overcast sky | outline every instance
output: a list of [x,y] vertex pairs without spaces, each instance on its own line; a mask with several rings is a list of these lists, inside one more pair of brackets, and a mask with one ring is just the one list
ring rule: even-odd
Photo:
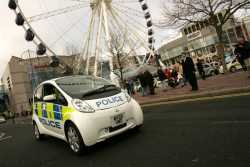
[[[15,21],[15,16],[14,12],[9,9],[7,5],[8,5],[8,0],[0,0],[0,13],[1,17],[0,26],[0,76],[1,76],[9,60],[12,55],[19,56],[24,51],[28,49],[30,49],[34,50],[35,48],[33,43],[29,43],[25,41],[24,36],[24,30],[20,27],[16,26]],[[147,0],[148,3],[152,14],[153,19],[158,19],[160,14],[159,3],[160,5],[161,0]],[[156,36],[157,44],[159,45],[162,41],[163,40],[169,37],[173,34],[174,31],[169,31],[157,30],[156,28]],[[45,29],[49,27],[44,27],[40,26],[40,28],[43,28],[45,33],[49,30]],[[31,0],[34,2],[36,1],[40,3],[43,1],[41,0]],[[19,0],[19,2],[23,1],[25,0]],[[40,12],[36,13],[37,14]]]

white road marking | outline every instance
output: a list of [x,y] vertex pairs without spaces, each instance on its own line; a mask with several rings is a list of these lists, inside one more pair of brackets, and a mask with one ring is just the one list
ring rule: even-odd
[[0,135],[0,139],[4,137],[5,135],[5,133],[1,133]]
[[8,137],[0,138],[0,142],[1,142],[8,139],[12,138],[12,136],[6,136]]
[[0,142],[1,142],[8,139],[12,138],[12,136],[6,136],[6,133],[2,133],[4,132],[0,133]]

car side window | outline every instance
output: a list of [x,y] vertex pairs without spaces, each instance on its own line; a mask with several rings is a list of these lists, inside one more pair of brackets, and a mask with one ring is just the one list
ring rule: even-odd
[[39,87],[38,87],[34,95],[34,102],[42,101],[43,95],[43,87],[41,86]]
[[53,95],[55,96],[55,99],[46,101],[44,102],[48,102],[61,105],[66,106],[68,105],[67,101],[60,91],[54,86],[51,84],[45,84],[44,86],[43,93],[43,97]]
[[206,63],[204,66],[204,68],[208,68],[209,67]]

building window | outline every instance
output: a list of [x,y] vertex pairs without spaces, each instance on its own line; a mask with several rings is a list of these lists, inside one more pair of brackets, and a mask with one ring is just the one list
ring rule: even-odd
[[9,91],[11,91],[11,86],[10,79],[11,78],[7,77],[7,82]]
[[204,22],[206,27],[210,26],[209,25],[209,22],[206,18]]
[[202,30],[205,26],[203,21],[199,23],[201,24],[200,25],[200,26]]
[[238,26],[235,28],[236,32],[237,38],[244,38],[245,40],[244,36],[241,26]]
[[192,25],[192,29],[194,33],[196,30],[196,26],[194,25]]
[[184,32],[186,36],[188,33],[188,31],[185,27]]
[[191,27],[188,27],[188,33],[192,33],[192,31]]
[[233,28],[229,29],[228,28],[228,33],[231,43],[237,43],[237,39]]
[[198,22],[196,25],[196,29],[199,30],[201,29],[200,24]]

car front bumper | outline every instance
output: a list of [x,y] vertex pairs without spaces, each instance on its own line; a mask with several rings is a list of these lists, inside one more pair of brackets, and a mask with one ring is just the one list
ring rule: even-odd
[[[71,118],[74,123],[77,127],[81,135],[86,146],[90,146],[102,141],[103,141],[111,137],[119,134],[135,127],[143,124],[143,113],[141,108],[137,102],[135,100],[131,99],[131,101],[120,106],[114,108],[103,110],[96,111],[95,113],[91,113],[87,114],[87,113],[74,112],[74,113]],[[115,126],[113,125],[112,120],[113,117],[120,114],[124,115],[123,116],[123,120],[120,125]]]

